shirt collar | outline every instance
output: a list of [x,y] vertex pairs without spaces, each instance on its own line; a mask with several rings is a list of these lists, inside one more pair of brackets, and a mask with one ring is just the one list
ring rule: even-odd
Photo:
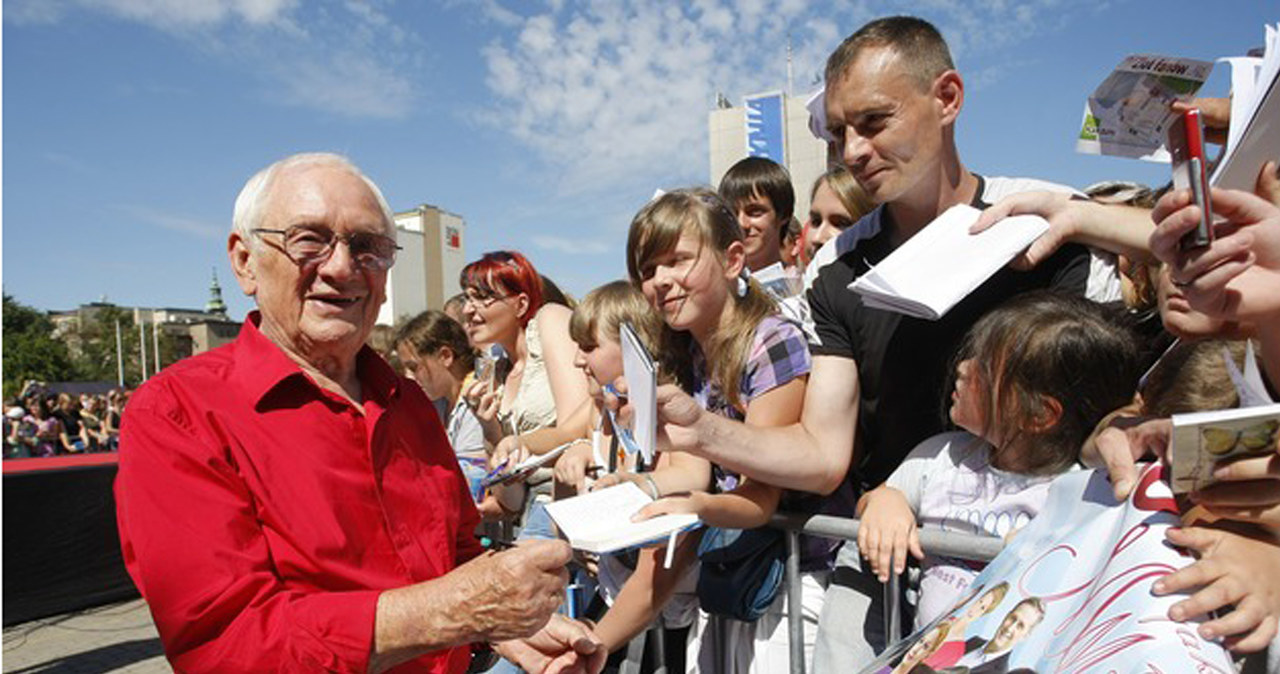
[[[892,214],[882,203],[876,207],[872,212],[859,219],[856,223],[839,234],[835,246],[835,257],[838,258],[856,249],[860,242],[873,239],[879,235],[886,225],[892,225]],[[981,210],[991,205],[984,200],[985,188],[985,178],[981,175],[973,173],[978,182],[973,197],[968,204]]]
[[[322,391],[283,350],[260,331],[261,313],[255,309],[247,317],[238,336],[234,367],[237,380],[257,407],[272,390],[285,385],[301,385],[315,393]],[[357,354],[357,372],[365,399],[385,403],[399,394],[399,379],[389,365],[374,351],[366,345]]]

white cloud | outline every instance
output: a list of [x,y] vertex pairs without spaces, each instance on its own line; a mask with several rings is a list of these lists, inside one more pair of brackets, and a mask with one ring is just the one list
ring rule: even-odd
[[509,28],[518,26],[523,18],[520,14],[503,6],[499,0],[437,0],[444,8],[452,10],[462,8],[478,10],[478,15],[483,19],[501,26]]
[[[902,12],[901,7],[886,0],[867,0],[835,6],[814,0],[785,0],[781,5],[760,0],[698,0],[679,4],[650,0],[551,2],[483,49],[489,90],[499,99],[485,119],[536,151],[537,156],[561,172],[561,193],[605,191],[619,186],[707,180],[706,119],[718,91],[737,104],[745,94],[786,88],[786,42],[791,35],[795,94],[811,91],[830,51],[858,26],[875,17]],[[1011,8],[1006,0],[980,0],[976,3],[951,0],[922,0],[914,9],[940,27],[960,60],[975,55],[991,58],[1061,21],[1062,0],[1034,0]],[[516,20],[494,0],[479,3],[502,15],[502,26]],[[999,68],[982,70],[985,84],[999,75]]]
[[5,19],[21,23],[53,23],[72,12],[96,13],[141,24],[170,33],[191,45],[239,68],[249,77],[259,81],[265,99],[351,117],[402,118],[409,114],[418,95],[413,83],[423,49],[418,39],[386,14],[387,2],[375,0],[301,3],[297,0],[10,0],[5,7]]
[[534,245],[542,249],[560,252],[571,255],[600,255],[610,252],[615,247],[600,241],[586,241],[554,236],[536,235],[531,238]]
[[61,19],[66,13],[77,10],[102,12],[167,30],[196,28],[216,25],[232,19],[237,19],[256,26],[268,25],[284,19],[297,0],[9,0],[5,7],[6,18],[20,22],[50,23]]
[[218,225],[186,216],[169,213],[153,208],[145,206],[120,206],[116,208],[129,216],[148,224],[170,230],[190,235],[206,240],[218,240],[225,239],[229,231],[229,225]]
[[382,62],[367,51],[353,50],[343,53],[333,53],[324,61],[291,60],[272,66],[271,71],[280,88],[276,93],[283,102],[355,117],[402,118],[411,110],[414,99],[414,89],[408,78],[396,70],[394,66]]
[[61,0],[8,0],[3,8],[4,20],[20,24],[46,24],[53,23],[61,19],[67,8],[67,3]]
[[176,27],[187,28],[218,24],[232,18],[239,19],[253,25],[266,25],[281,20],[294,4],[294,0],[104,0],[90,1],[86,0],[81,3],[90,7],[98,7],[126,18],[164,28]]

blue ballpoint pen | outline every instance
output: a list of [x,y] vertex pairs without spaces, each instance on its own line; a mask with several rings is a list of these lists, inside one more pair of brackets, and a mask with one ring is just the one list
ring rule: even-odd
[[[613,409],[606,406],[606,410],[615,434],[621,441],[627,454],[635,454],[641,451],[630,430],[622,427],[618,424],[615,411]],[[619,400],[626,400],[626,396],[618,392],[612,385],[606,384],[603,388],[604,391],[619,398]]]

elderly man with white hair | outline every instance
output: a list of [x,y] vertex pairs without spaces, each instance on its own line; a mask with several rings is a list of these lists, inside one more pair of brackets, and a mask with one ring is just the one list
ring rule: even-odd
[[250,178],[236,202],[228,255],[240,286],[257,304],[235,342],[167,368],[135,393],[124,425],[116,493],[121,540],[127,568],[151,609],[169,660],[178,671],[365,671],[463,672],[485,643],[530,671],[600,671],[605,653],[588,627],[552,614],[562,601],[569,548],[560,541],[532,542],[504,552],[483,552],[473,534],[478,517],[436,414],[419,387],[400,378],[364,343],[385,297],[385,282],[397,249],[391,212],[377,187],[346,159],[332,154],[302,154],[283,159]]

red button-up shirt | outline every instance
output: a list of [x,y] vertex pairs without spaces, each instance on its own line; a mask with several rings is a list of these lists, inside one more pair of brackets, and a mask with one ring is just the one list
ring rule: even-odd
[[[481,551],[473,533],[479,519],[437,416],[421,389],[401,379],[367,347],[356,361],[364,400],[360,408],[319,386],[257,329],[255,312],[234,343],[181,362],[155,376],[132,397],[123,423],[118,477],[115,486],[123,554],[129,572],[150,607],[170,661],[178,671],[259,672],[366,671],[373,643],[376,602],[381,591],[440,577]],[[467,647],[431,653],[402,666],[403,671],[462,672],[470,659]]]

